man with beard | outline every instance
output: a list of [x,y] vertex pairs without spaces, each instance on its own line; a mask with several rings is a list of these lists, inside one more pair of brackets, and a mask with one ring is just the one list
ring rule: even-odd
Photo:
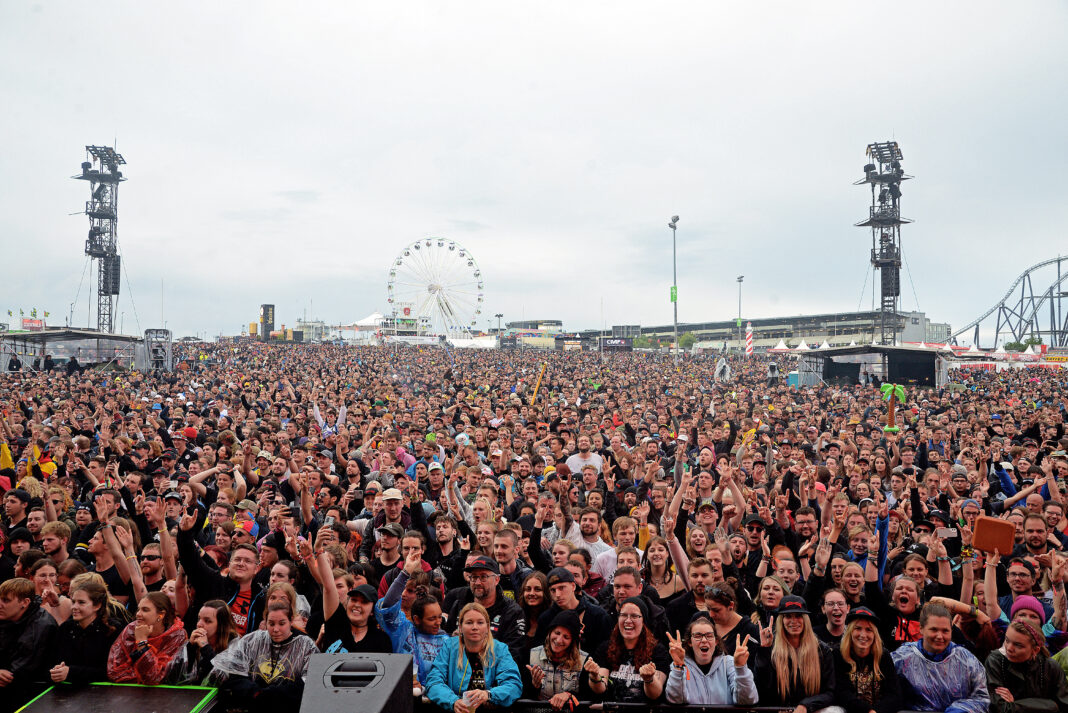
[[45,524],[41,531],[41,548],[52,560],[57,566],[69,558],[68,545],[71,534],[70,528],[66,523],[59,521],[54,521]]
[[587,465],[592,465],[595,469],[597,474],[602,473],[603,463],[603,458],[598,454],[591,451],[591,442],[589,436],[585,435],[580,435],[576,441],[577,452],[566,459],[566,464],[570,469],[572,473],[581,473],[583,468]]
[[490,617],[490,627],[494,638],[506,644],[515,660],[521,661],[526,642],[524,613],[520,605],[504,596],[499,584],[500,575],[496,560],[482,555],[469,556],[465,571],[470,586],[456,591],[448,616],[443,620],[443,627],[447,633],[452,634],[457,630],[460,612],[465,605],[473,601],[485,607]]
[[588,506],[579,512],[579,524],[582,540],[579,546],[586,549],[590,553],[591,557],[595,558],[606,552],[610,552],[613,548],[600,537],[601,527],[601,511],[593,506]]
[[166,580],[163,574],[163,565],[160,544],[151,542],[144,546],[140,559],[140,568],[146,589],[150,592],[161,590]]

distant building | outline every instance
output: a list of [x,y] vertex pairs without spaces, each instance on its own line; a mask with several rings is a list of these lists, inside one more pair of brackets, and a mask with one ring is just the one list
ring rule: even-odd
[[[755,349],[760,350],[773,348],[781,339],[793,348],[803,340],[810,346],[817,346],[826,341],[832,346],[870,343],[879,330],[880,313],[875,311],[743,319],[740,329],[735,319],[713,322],[678,324],[678,334],[692,333],[700,343],[710,343],[722,346],[725,342],[729,349],[740,349],[744,343],[744,327],[747,322],[752,324]],[[946,341],[951,330],[949,324],[932,322],[921,312],[899,313],[898,333],[900,341],[931,342],[941,343]],[[674,332],[673,326],[669,325],[640,327],[640,335],[670,342]],[[582,334],[597,335],[599,330],[589,330]]]
[[329,329],[325,322],[317,320],[298,320],[294,329],[303,333],[303,341],[308,342],[319,343],[325,340],[329,335]]
[[515,321],[506,323],[506,327],[505,334],[521,336],[525,334],[532,336],[538,336],[553,335],[563,333],[563,322],[560,320],[524,320],[522,321]]

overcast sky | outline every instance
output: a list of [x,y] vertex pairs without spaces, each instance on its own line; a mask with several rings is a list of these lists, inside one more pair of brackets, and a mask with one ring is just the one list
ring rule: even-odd
[[87,184],[73,180],[88,144],[116,144],[128,162],[120,195],[119,247],[126,267],[116,322],[129,334],[165,322],[177,334],[231,334],[257,317],[259,303],[277,304],[277,322],[291,325],[304,312],[336,325],[386,310],[387,270],[404,245],[431,235],[456,240],[475,255],[485,278],[484,317],[563,319],[567,328],[671,323],[671,214],[679,214],[679,321],[727,320],[737,315],[737,275],[744,275],[742,317],[857,310],[871,307],[870,232],[852,225],[866,216],[870,193],[859,185],[868,142],[897,139],[913,179],[903,185],[903,244],[915,291],[904,273],[902,306],[960,327],[994,304],[1024,268],[1064,251],[1068,209],[1064,180],[1068,6],[1061,2],[739,3],[557,2],[435,2],[11,3],[0,4],[0,127],[8,141],[0,153],[2,250],[6,271],[0,309],[48,309],[51,324],[61,324],[75,301],[74,324],[87,324],[92,291],[84,275],[86,219]]

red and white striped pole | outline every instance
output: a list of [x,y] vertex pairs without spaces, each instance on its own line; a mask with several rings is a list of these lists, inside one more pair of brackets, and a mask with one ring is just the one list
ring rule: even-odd
[[745,345],[745,353],[747,357],[752,355],[753,351],[753,331],[751,322],[747,322],[746,328]]

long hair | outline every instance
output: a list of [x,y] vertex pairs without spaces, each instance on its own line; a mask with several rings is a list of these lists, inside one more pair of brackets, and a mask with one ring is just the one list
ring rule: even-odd
[[115,627],[110,623],[109,610],[109,596],[107,588],[104,583],[90,576],[84,574],[76,576],[72,581],[69,590],[71,597],[78,591],[83,591],[87,596],[92,604],[96,605],[98,609],[94,620],[101,623],[109,634],[113,633]]
[[[849,623],[846,628],[840,644],[840,652],[843,659],[848,665],[852,676],[856,675],[857,667],[853,652],[851,637],[856,625],[862,619],[858,619]],[[882,681],[883,675],[879,664],[883,653],[883,646],[878,629],[872,625],[874,637],[871,649],[874,677],[876,681]]]
[[[236,630],[228,604],[219,598],[205,602],[203,606],[214,611],[216,619],[216,634],[210,643],[215,651],[220,653],[227,648],[233,638],[237,638]],[[288,583],[275,583],[288,585]]]
[[475,601],[465,605],[461,610],[457,619],[457,625],[456,634],[459,639],[458,655],[457,664],[461,669],[467,665],[466,656],[466,644],[462,631],[462,626],[465,616],[470,612],[474,611],[485,619],[487,626],[487,636],[478,653],[485,670],[495,665],[494,641],[490,627],[491,618],[485,607]]
[[[102,610],[101,615],[106,619],[116,619],[124,625],[128,624],[133,618],[126,606],[114,598],[107,589],[106,584],[101,575],[95,572],[84,572],[77,575],[71,580],[70,591],[74,591],[76,585],[82,586],[85,582],[93,582],[103,587],[107,593],[107,601],[106,612]],[[69,563],[74,562],[72,557],[60,564],[61,569],[66,569]]]
[[790,693],[794,677],[799,676],[804,695],[811,696],[819,692],[821,685],[821,676],[819,650],[819,641],[815,635],[808,615],[801,615],[804,622],[804,629],[800,638],[800,645],[796,648],[789,644],[784,629],[784,616],[776,617],[773,645],[771,655],[771,662],[777,678],[777,687],[781,698],[786,699]]
[[[658,643],[655,637],[643,620],[643,628],[633,652],[633,658],[635,669],[652,660],[652,653]],[[613,626],[606,657],[609,670],[616,670],[623,663],[627,650],[618,626]]]
[[642,567],[641,571],[643,580],[647,582],[651,581],[652,565],[649,559],[649,550],[654,545],[661,545],[668,553],[665,563],[665,576],[673,576],[675,573],[670,551],[666,539],[661,536],[652,536],[647,543],[642,558]]
[[[763,625],[761,616],[761,612],[764,608],[759,596],[760,591],[763,587],[763,584],[769,580],[777,584],[780,588],[784,597],[788,595],[790,590],[782,579],[776,575],[767,575],[760,581],[754,602],[756,606],[750,617],[751,621],[759,627]],[[766,612],[769,616],[774,612]]]
[[168,596],[161,592],[149,592],[141,601],[149,601],[155,610],[161,614],[163,627],[164,631],[168,630],[174,623],[176,614],[173,604]]
[[[570,670],[578,670],[582,662],[580,660],[580,642],[579,638],[572,635],[571,643],[559,661],[554,660],[551,651],[550,640],[550,636],[554,628],[566,628],[564,627],[550,627],[544,638],[544,649],[546,657],[557,666]],[[571,630],[567,629],[570,636]]]
[[[539,571],[535,571],[525,577],[517,595],[517,601],[523,609],[526,618],[528,631],[533,631],[541,614],[549,608],[551,604],[547,576],[543,573]],[[527,585],[532,579],[537,580],[541,585],[543,596],[541,604],[536,606],[529,606],[526,602],[523,593]]]

